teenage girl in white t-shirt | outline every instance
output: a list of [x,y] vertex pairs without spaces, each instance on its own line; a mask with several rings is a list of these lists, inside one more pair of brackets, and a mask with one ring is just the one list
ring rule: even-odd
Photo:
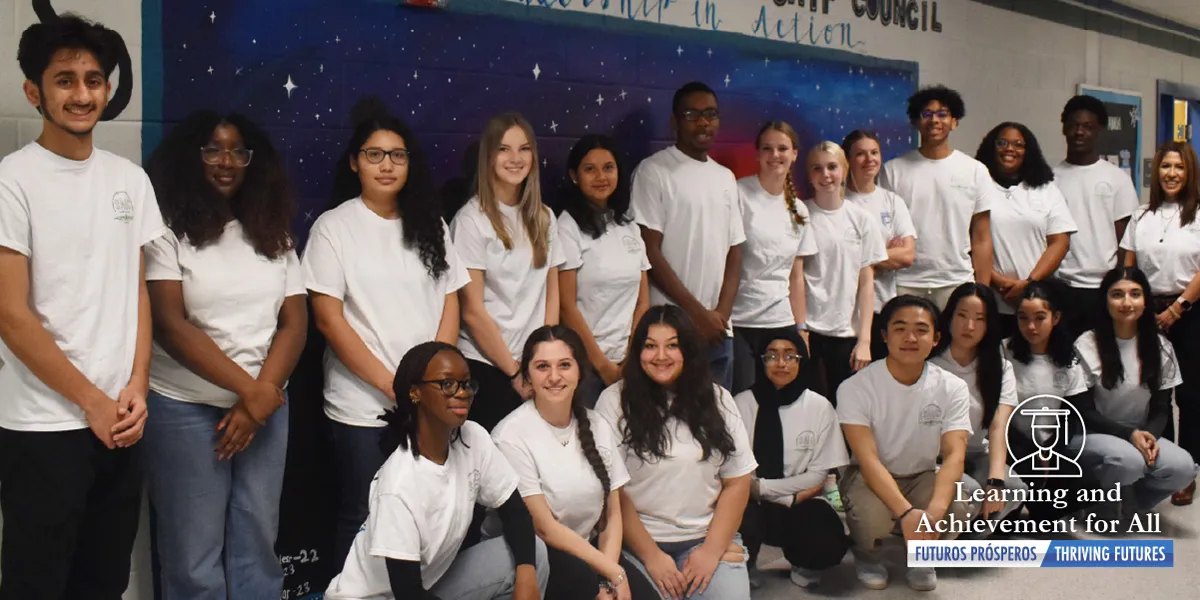
[[[542,600],[549,573],[544,544],[536,537],[532,520],[518,493],[518,477],[481,425],[467,420],[477,388],[462,353],[454,346],[436,340],[415,345],[402,359],[393,378],[397,407],[383,415],[387,424],[380,439],[383,452],[389,457],[370,484],[370,511],[339,574],[331,581],[324,597],[333,600]],[[477,505],[496,509],[503,527],[503,537],[470,544],[468,531]]]
[[313,318],[328,344],[324,358],[324,410],[332,425],[334,458],[340,483],[334,561],[343,560],[367,513],[370,481],[386,458],[377,443],[384,424],[378,417],[396,404],[392,383],[395,367],[410,347],[434,339],[450,343],[456,339],[459,325],[456,292],[468,279],[456,255],[435,200],[436,193],[427,158],[414,135],[403,122],[372,102],[361,102],[354,110],[358,125],[334,171],[334,205],[313,223],[303,258],[306,285],[312,293]]
[[632,479],[621,491],[623,536],[628,558],[655,583],[664,597],[718,600],[749,600],[750,591],[745,552],[737,530],[750,493],[751,474],[757,466],[742,420],[729,392],[715,384],[708,368],[706,344],[682,308],[673,305],[653,306],[641,319],[633,335],[630,355],[638,360],[625,364],[622,380],[604,391],[595,410],[612,426],[619,450],[617,458],[624,461]]
[[[154,532],[165,596],[208,596],[233,588],[255,597],[278,597],[283,586],[283,571],[274,553],[288,437],[288,413],[283,391],[304,346],[307,330],[305,291],[290,231],[290,220],[295,208],[281,157],[263,130],[241,116],[195,112],[170,132],[146,164],[169,232],[145,247],[145,270],[155,327],[145,439],[150,501],[163,526]],[[207,559],[224,553],[239,556],[238,568],[228,570],[221,562]]]
[[539,326],[559,323],[558,268],[565,261],[558,241],[556,218],[542,202],[538,153],[532,126],[518,113],[505,113],[492,118],[485,126],[480,142],[476,195],[454,216],[451,226],[456,248],[470,275],[470,282],[460,292],[463,327],[457,343],[470,362],[472,373],[481,387],[471,419],[490,430],[530,395],[519,372],[518,356],[528,335]]
[[849,161],[849,176],[846,181],[846,200],[863,207],[873,216],[877,216],[888,259],[874,265],[875,300],[871,352],[872,358],[877,360],[887,353],[879,315],[883,306],[896,295],[896,271],[910,267],[915,259],[916,233],[906,201],[890,190],[876,185],[882,163],[880,142],[875,132],[856,129],[844,138],[841,146]]
[[759,173],[737,181],[746,240],[742,245],[741,274],[731,316],[734,329],[733,386],[730,392],[737,394],[753,385],[759,359],[755,354],[766,337],[785,329],[798,329],[806,342],[801,351],[807,359],[806,300],[803,258],[817,253],[817,245],[808,223],[808,210],[796,191],[792,171],[798,156],[798,134],[784,121],[771,121],[760,130],[757,139]]
[[518,475],[518,488],[532,516],[536,530],[547,545],[551,574],[545,597],[612,600],[659,599],[655,586],[639,571],[622,562],[622,517],[618,491],[630,480],[624,461],[614,460],[618,445],[606,420],[586,407],[579,393],[579,383],[590,368],[580,335],[565,326],[557,325],[536,329],[525,344],[520,368],[535,397],[522,405],[496,426],[492,437]]
[[1054,182],[1054,171],[1046,161],[1036,138],[1028,128],[1019,123],[1005,122],[992,129],[983,139],[976,153],[976,159],[986,166],[994,184],[987,192],[993,196],[991,212],[991,233],[993,245],[993,270],[990,284],[997,296],[1004,338],[1014,335],[1016,326],[1015,307],[1029,283],[1052,278],[1069,249],[1070,238],[1077,228],[1064,197]]
[[1122,516],[1153,509],[1161,501],[1195,480],[1197,467],[1191,454],[1168,440],[1160,438],[1172,416],[1172,392],[1181,382],[1181,370],[1170,342],[1160,334],[1153,310],[1147,310],[1150,286],[1145,274],[1135,267],[1119,267],[1106,274],[1101,284],[1107,307],[1100,327],[1085,333],[1076,341],[1075,347],[1093,392],[1093,403],[1078,406],[1088,429],[1085,440],[1079,435],[1072,439],[1073,444],[1083,448],[1081,459],[1085,468],[1092,469],[1106,490],[1121,485]]
[[613,141],[606,136],[594,134],[582,137],[572,148],[567,160],[570,182],[565,188],[559,230],[565,261],[559,270],[561,323],[578,332],[587,350],[587,357],[595,371],[581,383],[580,393],[586,406],[592,407],[602,390],[620,378],[620,365],[624,362],[632,328],[649,306],[648,272],[650,265],[638,226],[634,223],[630,203],[629,174]]
[[994,292],[982,283],[969,282],[961,285],[952,293],[940,318],[940,329],[943,334],[930,362],[958,376],[968,384],[971,398],[970,417],[973,434],[968,441],[963,480],[967,488],[986,490],[985,501],[971,512],[979,518],[1003,518],[1020,507],[1020,501],[1004,502],[1001,497],[1004,489],[1023,490],[1028,487],[1018,477],[1010,476],[1008,466],[1008,421],[1017,403],[1016,381],[1012,365],[1003,355],[1001,344],[1003,337],[999,327],[1000,317]]
[[818,248],[817,255],[805,262],[809,338],[811,354],[823,373],[825,396],[836,403],[836,390],[845,379],[871,362],[871,346],[875,291],[873,265],[889,259],[877,219],[859,205],[845,202],[843,184],[850,168],[843,150],[836,143],[825,141],[810,150],[806,161],[808,177],[814,191],[814,198],[806,201]]
[[[1200,164],[1191,143],[1169,141],[1157,150],[1151,174],[1151,197],[1148,205],[1136,210],[1121,242],[1121,248],[1126,250],[1125,265],[1139,267],[1147,276],[1154,296],[1151,308],[1156,313],[1156,322],[1171,341],[1182,365],[1194,364],[1200,354],[1200,314],[1191,310],[1194,303],[1200,301],[1200,220],[1197,215],[1200,204]],[[1184,368],[1182,384],[1175,390],[1175,400],[1180,411],[1178,433],[1174,431],[1170,419],[1165,436],[1195,456],[1200,452],[1200,378],[1194,370]],[[1179,506],[1192,504],[1195,487],[1194,481],[1173,497],[1172,502]]]

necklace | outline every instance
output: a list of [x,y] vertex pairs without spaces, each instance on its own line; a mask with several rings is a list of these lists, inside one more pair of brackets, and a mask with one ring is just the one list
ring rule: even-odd
[[575,432],[573,427],[574,419],[566,428],[559,428],[554,426],[549,423],[544,421],[551,432],[560,445],[564,447],[568,446],[575,436]]
[[1164,210],[1165,206],[1160,208],[1160,243],[1164,242],[1166,233],[1171,227],[1173,219],[1181,213],[1182,208],[1177,203],[1175,206],[1176,210],[1168,216]]

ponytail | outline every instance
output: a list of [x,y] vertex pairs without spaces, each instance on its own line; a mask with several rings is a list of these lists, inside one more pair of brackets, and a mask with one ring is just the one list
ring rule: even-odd
[[598,521],[593,530],[593,535],[598,535],[606,529],[608,522],[609,497],[611,492],[611,480],[608,470],[597,449],[587,408],[577,399],[581,396],[577,393],[572,402],[572,413],[577,423],[577,431],[583,453],[601,484],[603,491],[602,510]]
[[786,204],[794,222],[798,226],[802,226],[806,224],[807,220],[798,210],[798,194],[795,187],[793,174],[790,169],[785,176],[784,195]]

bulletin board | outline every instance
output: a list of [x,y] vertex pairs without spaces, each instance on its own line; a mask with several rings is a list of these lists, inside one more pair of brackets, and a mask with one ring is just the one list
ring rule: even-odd
[[1118,90],[1080,84],[1077,89],[1079,94],[1095,97],[1105,104],[1109,118],[1105,131],[1100,135],[1097,145],[1098,152],[1102,160],[1107,160],[1120,168],[1130,176],[1136,189],[1142,189],[1141,172],[1141,153],[1143,102],[1142,95],[1138,92]]

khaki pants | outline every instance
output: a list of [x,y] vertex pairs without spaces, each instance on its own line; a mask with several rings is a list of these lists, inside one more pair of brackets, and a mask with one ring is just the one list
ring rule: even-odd
[[954,290],[962,284],[956,284],[951,286],[927,288],[921,287],[917,287],[897,286],[897,295],[911,295],[928,299],[934,303],[940,310],[944,310]]
[[[858,561],[874,563],[880,561],[876,549],[876,542],[892,534],[897,526],[892,513],[870,488],[856,465],[847,467],[839,483],[839,490],[846,509],[846,520],[853,544],[852,549]],[[915,508],[924,509],[929,505],[934,491],[936,471],[929,471],[910,476],[893,476],[902,494]],[[970,519],[969,505],[955,501],[950,504],[946,518],[954,517],[963,521]],[[947,540],[954,539],[958,534],[946,533],[940,539]]]

